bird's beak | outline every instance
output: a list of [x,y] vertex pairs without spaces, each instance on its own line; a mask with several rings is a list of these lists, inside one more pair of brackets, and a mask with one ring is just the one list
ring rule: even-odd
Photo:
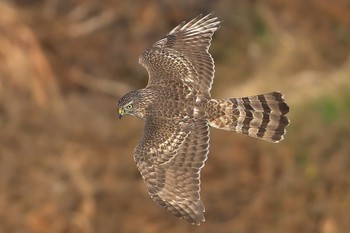
[[118,117],[120,120],[123,116],[125,112],[123,108],[119,108],[118,111]]

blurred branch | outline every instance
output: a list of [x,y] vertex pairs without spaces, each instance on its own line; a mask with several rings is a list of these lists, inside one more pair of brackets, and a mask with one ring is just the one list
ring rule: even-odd
[[71,81],[76,84],[86,88],[93,91],[98,92],[109,95],[116,96],[121,96],[132,89],[132,87],[122,82],[114,80],[113,81],[108,79],[102,78],[94,78],[87,74],[82,72],[83,71],[76,70],[72,69],[74,70],[71,70],[70,81]]
[[[94,17],[92,17],[80,23],[77,23],[72,25],[68,28],[69,32],[69,34],[73,37],[78,37],[85,36],[94,32],[101,28],[113,23],[117,15],[113,10],[108,10]],[[82,12],[77,10],[75,14],[81,14]],[[85,14],[85,10],[82,10],[84,15]]]
[[80,21],[84,19],[85,18],[87,18],[88,14],[95,10],[98,6],[96,3],[97,2],[89,2],[89,1],[80,4],[71,11],[67,16],[70,21]]
[[63,158],[69,175],[73,183],[80,193],[82,198],[81,199],[80,207],[73,218],[73,222],[84,232],[88,233],[93,232],[92,219],[94,218],[96,211],[96,203],[94,197],[94,187],[93,185],[84,174],[83,167],[89,157],[85,155],[88,153],[79,153],[80,149],[78,145],[73,144],[69,144],[66,148]]

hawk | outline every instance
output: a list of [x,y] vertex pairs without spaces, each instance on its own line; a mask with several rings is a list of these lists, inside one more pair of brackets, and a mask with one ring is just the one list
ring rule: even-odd
[[147,86],[143,89],[132,91],[121,98],[117,105],[120,119],[126,114],[135,116],[144,120],[145,124],[143,135],[134,152],[134,159],[150,195],[153,200],[176,216],[184,219],[193,224],[199,224],[205,220],[203,213],[205,209],[200,197],[200,173],[208,156],[209,144],[209,127],[232,131],[271,142],[278,142],[282,140],[289,122],[286,115],[289,111],[289,107],[285,102],[281,93],[275,91],[265,94],[240,98],[212,99],[210,92],[214,77],[214,61],[208,50],[214,33],[220,26],[220,21],[212,13],[202,17],[201,15],[188,22],[184,22],[176,27],[164,37],[142,53],[138,61],[147,70],[149,78]]

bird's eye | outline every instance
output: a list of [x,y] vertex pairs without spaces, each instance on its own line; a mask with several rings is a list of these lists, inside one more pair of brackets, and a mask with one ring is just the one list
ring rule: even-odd
[[126,106],[126,109],[130,110],[130,108],[131,110],[133,106],[134,105],[130,104]]

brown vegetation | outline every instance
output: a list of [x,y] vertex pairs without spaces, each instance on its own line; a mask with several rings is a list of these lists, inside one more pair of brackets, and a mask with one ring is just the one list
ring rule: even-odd
[[[129,1],[107,0],[99,1],[17,0],[0,2],[0,232],[102,232],[304,232],[339,233],[350,230],[348,211],[350,207],[350,46],[350,1],[294,0],[248,1],[244,0],[198,1]],[[215,35],[211,50],[216,62],[216,78],[213,90],[213,97],[226,97],[250,95],[275,90],[283,91],[291,109],[290,115],[291,121],[285,140],[278,144],[271,144],[237,134],[212,130],[210,157],[202,174],[202,198],[206,206],[206,222],[198,228],[176,218],[155,204],[149,197],[132,158],[133,149],[140,137],[143,123],[134,118],[117,119],[115,103],[119,97],[130,90],[144,86],[147,81],[146,71],[136,62],[140,53],[181,21],[211,11],[224,20],[221,28]]]

